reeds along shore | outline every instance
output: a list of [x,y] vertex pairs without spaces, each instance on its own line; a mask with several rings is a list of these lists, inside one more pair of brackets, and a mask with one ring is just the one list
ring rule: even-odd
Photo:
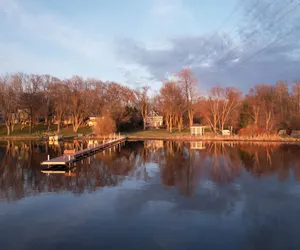
[[175,135],[153,136],[147,136],[131,135],[127,137],[129,138],[127,139],[161,139],[161,140],[165,139],[184,140],[188,140],[192,141],[197,140],[202,141],[200,140],[207,141],[259,141],[290,142],[295,142],[299,141],[300,143],[300,138],[290,137],[283,137],[276,135],[271,135],[249,136],[241,136],[237,135],[227,136],[204,136],[206,135],[202,136],[180,135]]

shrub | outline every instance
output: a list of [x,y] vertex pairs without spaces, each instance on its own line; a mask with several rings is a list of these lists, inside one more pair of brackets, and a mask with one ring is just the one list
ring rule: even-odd
[[95,125],[94,124],[93,131],[94,133],[99,136],[103,136],[111,134],[115,132],[116,132],[116,125],[114,120],[107,114],[108,115],[104,115],[102,118],[98,118]]

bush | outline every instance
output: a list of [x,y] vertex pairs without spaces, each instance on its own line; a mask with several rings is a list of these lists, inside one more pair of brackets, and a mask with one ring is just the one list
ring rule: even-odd
[[114,121],[109,115],[106,115],[101,118],[97,119],[96,123],[93,128],[93,132],[97,135],[99,136],[103,136],[111,134],[115,132],[116,132],[116,125]]

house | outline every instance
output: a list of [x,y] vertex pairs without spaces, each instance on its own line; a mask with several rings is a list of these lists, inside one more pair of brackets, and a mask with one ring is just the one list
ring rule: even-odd
[[90,116],[87,121],[87,125],[91,127],[95,126],[97,122],[98,121],[96,120],[100,118],[95,116]]
[[153,110],[151,110],[148,115],[146,119],[146,127],[149,128],[160,128],[158,127],[162,126],[163,122],[163,116],[158,115],[158,113]]
[[194,125],[190,127],[190,131],[192,136],[203,136],[205,131],[205,126],[201,125]]
[[280,136],[287,135],[287,131],[285,130],[279,130],[278,135]]
[[18,109],[17,112],[13,113],[12,115],[13,119],[13,123],[16,124],[25,122],[29,119],[29,115],[30,111],[29,109]]

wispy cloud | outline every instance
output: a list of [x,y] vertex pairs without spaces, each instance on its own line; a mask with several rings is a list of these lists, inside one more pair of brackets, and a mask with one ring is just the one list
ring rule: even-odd
[[86,33],[82,30],[78,29],[66,20],[59,16],[42,11],[38,13],[31,12],[21,5],[21,3],[13,0],[5,0],[1,3],[0,7],[3,11],[8,19],[18,28],[23,30],[23,32],[27,32],[33,37],[53,42],[60,46],[89,58],[99,58],[100,55],[106,56],[110,48],[106,44],[107,38],[105,38],[99,34]]
[[[171,46],[164,49],[150,49],[133,41],[129,41],[118,46],[118,50],[126,59],[139,64],[148,70],[152,76],[161,81],[168,73],[177,71],[184,66],[188,66],[192,67],[203,86],[211,86],[211,84],[227,84],[239,86],[246,90],[253,83],[263,82],[271,83],[281,79],[292,81],[300,77],[299,72],[300,58],[299,56],[300,46],[299,42],[300,30],[299,10],[294,2],[283,11],[283,7],[289,4],[290,1],[281,1],[268,9],[266,7],[270,2],[269,0],[259,1],[259,5],[252,9],[251,14],[252,18],[243,19],[243,25],[238,25],[244,29],[238,31],[239,37],[233,34],[220,35],[216,34],[211,40],[207,41],[208,36],[204,35],[194,36],[180,36],[175,39],[170,39]],[[249,6],[254,6],[254,0],[251,0],[252,5],[248,3],[244,5],[246,17]],[[277,17],[276,13],[281,13]],[[263,11],[264,15],[260,15]],[[284,15],[289,10],[288,14]]]

